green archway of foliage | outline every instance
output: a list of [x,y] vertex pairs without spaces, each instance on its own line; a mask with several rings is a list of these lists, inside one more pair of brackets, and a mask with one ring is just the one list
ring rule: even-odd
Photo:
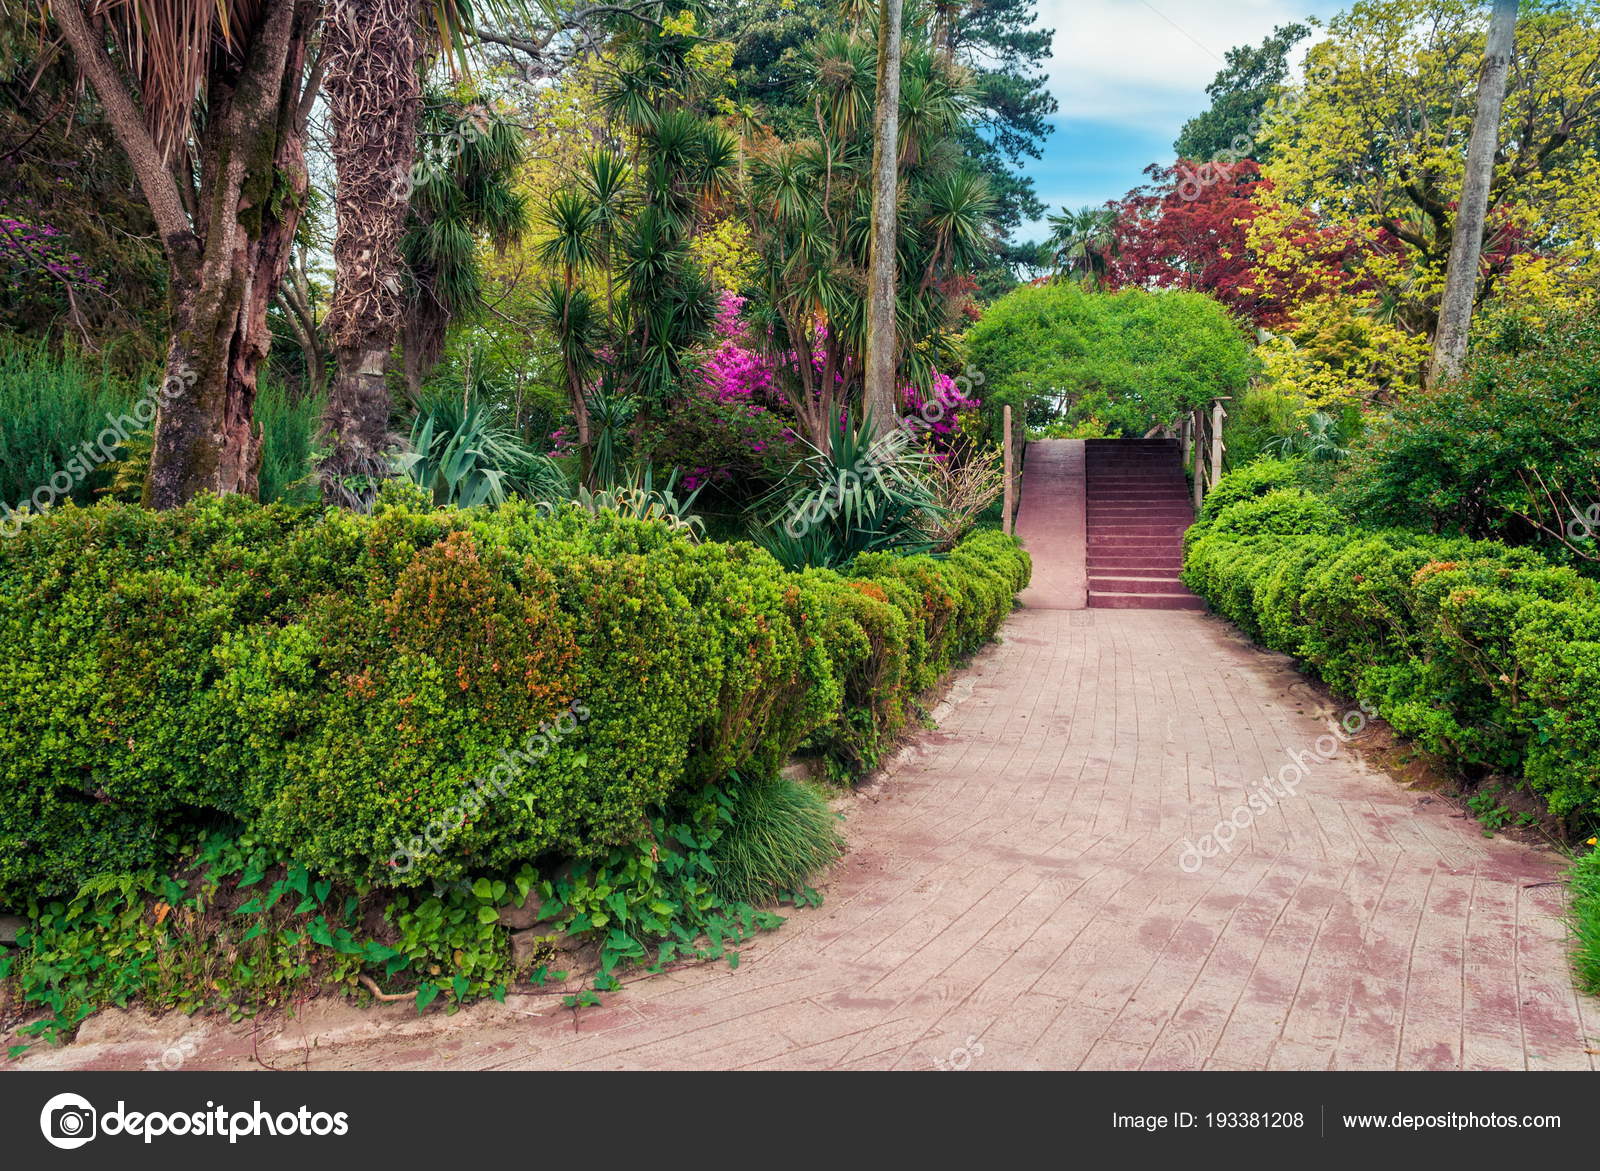
[[1005,403],[1025,410],[1030,427],[1058,424],[1098,426],[1107,435],[1141,435],[1154,426],[1173,423],[1186,411],[1241,392],[1254,370],[1247,336],[1222,305],[1207,295],[1191,292],[1127,290],[1116,293],[1091,293],[1070,282],[1024,286],[995,302],[967,335],[969,361],[983,377],[985,407],[996,414]]

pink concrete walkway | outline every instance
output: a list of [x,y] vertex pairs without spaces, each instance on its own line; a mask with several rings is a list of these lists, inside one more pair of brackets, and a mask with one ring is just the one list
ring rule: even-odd
[[1042,609],[1084,609],[1087,605],[1088,586],[1086,560],[1086,456],[1084,440],[1048,440],[1029,443],[1023,469],[1023,480],[1017,519],[1017,531],[1034,562],[1033,578],[1020,599],[1026,606]]
[[[850,855],[823,884],[827,900],[746,949],[738,970],[709,966],[642,980],[575,1018],[550,998],[526,997],[420,1020],[408,1006],[312,1008],[259,1048],[264,1060],[292,1068],[938,1068],[1434,1068],[1593,1069],[1600,1044],[1600,1006],[1575,994],[1568,975],[1561,888],[1553,855],[1504,840],[1487,841],[1445,801],[1408,792],[1341,749],[1331,760],[1310,760],[1305,780],[1240,831],[1229,852],[1203,860],[1184,851],[1241,807],[1295,753],[1313,752],[1328,728],[1313,713],[1314,694],[1282,660],[1249,647],[1216,618],[1189,612],[1022,610],[956,684],[935,731],[923,734],[887,777],[849,800]],[[26,1064],[140,1066],[174,1044],[188,1046],[186,1068],[251,1068],[250,1026],[200,1025],[174,1017],[164,1041],[110,1018],[85,1027],[89,1043]]]

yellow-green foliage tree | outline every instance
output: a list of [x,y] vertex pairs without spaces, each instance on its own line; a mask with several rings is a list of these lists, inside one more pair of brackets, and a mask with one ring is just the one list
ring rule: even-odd
[[[1266,365],[1280,377],[1304,383],[1314,399],[1326,401],[1336,384],[1352,397],[1377,398],[1420,383],[1431,345],[1450,251],[1487,25],[1487,7],[1472,0],[1360,0],[1328,23],[1328,37],[1310,50],[1304,83],[1277,103],[1263,130],[1272,148],[1249,237],[1264,281],[1326,257],[1332,240],[1344,241],[1343,280],[1321,288],[1296,309],[1295,346],[1279,340]],[[1478,297],[1529,317],[1593,298],[1596,280],[1589,261],[1600,232],[1600,3],[1595,0],[1530,0],[1518,27],[1492,188]]]

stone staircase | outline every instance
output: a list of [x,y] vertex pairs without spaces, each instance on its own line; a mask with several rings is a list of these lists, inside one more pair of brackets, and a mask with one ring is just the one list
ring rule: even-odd
[[1201,611],[1205,603],[1181,584],[1182,534],[1194,518],[1189,489],[1182,467],[1179,443],[1177,439],[1106,439],[1085,442],[1088,607]]

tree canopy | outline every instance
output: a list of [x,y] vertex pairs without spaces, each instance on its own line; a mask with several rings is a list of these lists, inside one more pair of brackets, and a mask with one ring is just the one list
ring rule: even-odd
[[993,304],[967,335],[969,361],[985,377],[986,402],[991,408],[1007,403],[1026,411],[1030,424],[1098,424],[1108,434],[1140,435],[1153,426],[1171,424],[1184,412],[1242,392],[1254,369],[1249,342],[1238,324],[1218,301],[1201,293],[1128,290],[1113,294],[1091,293],[1065,281],[1020,287]]

